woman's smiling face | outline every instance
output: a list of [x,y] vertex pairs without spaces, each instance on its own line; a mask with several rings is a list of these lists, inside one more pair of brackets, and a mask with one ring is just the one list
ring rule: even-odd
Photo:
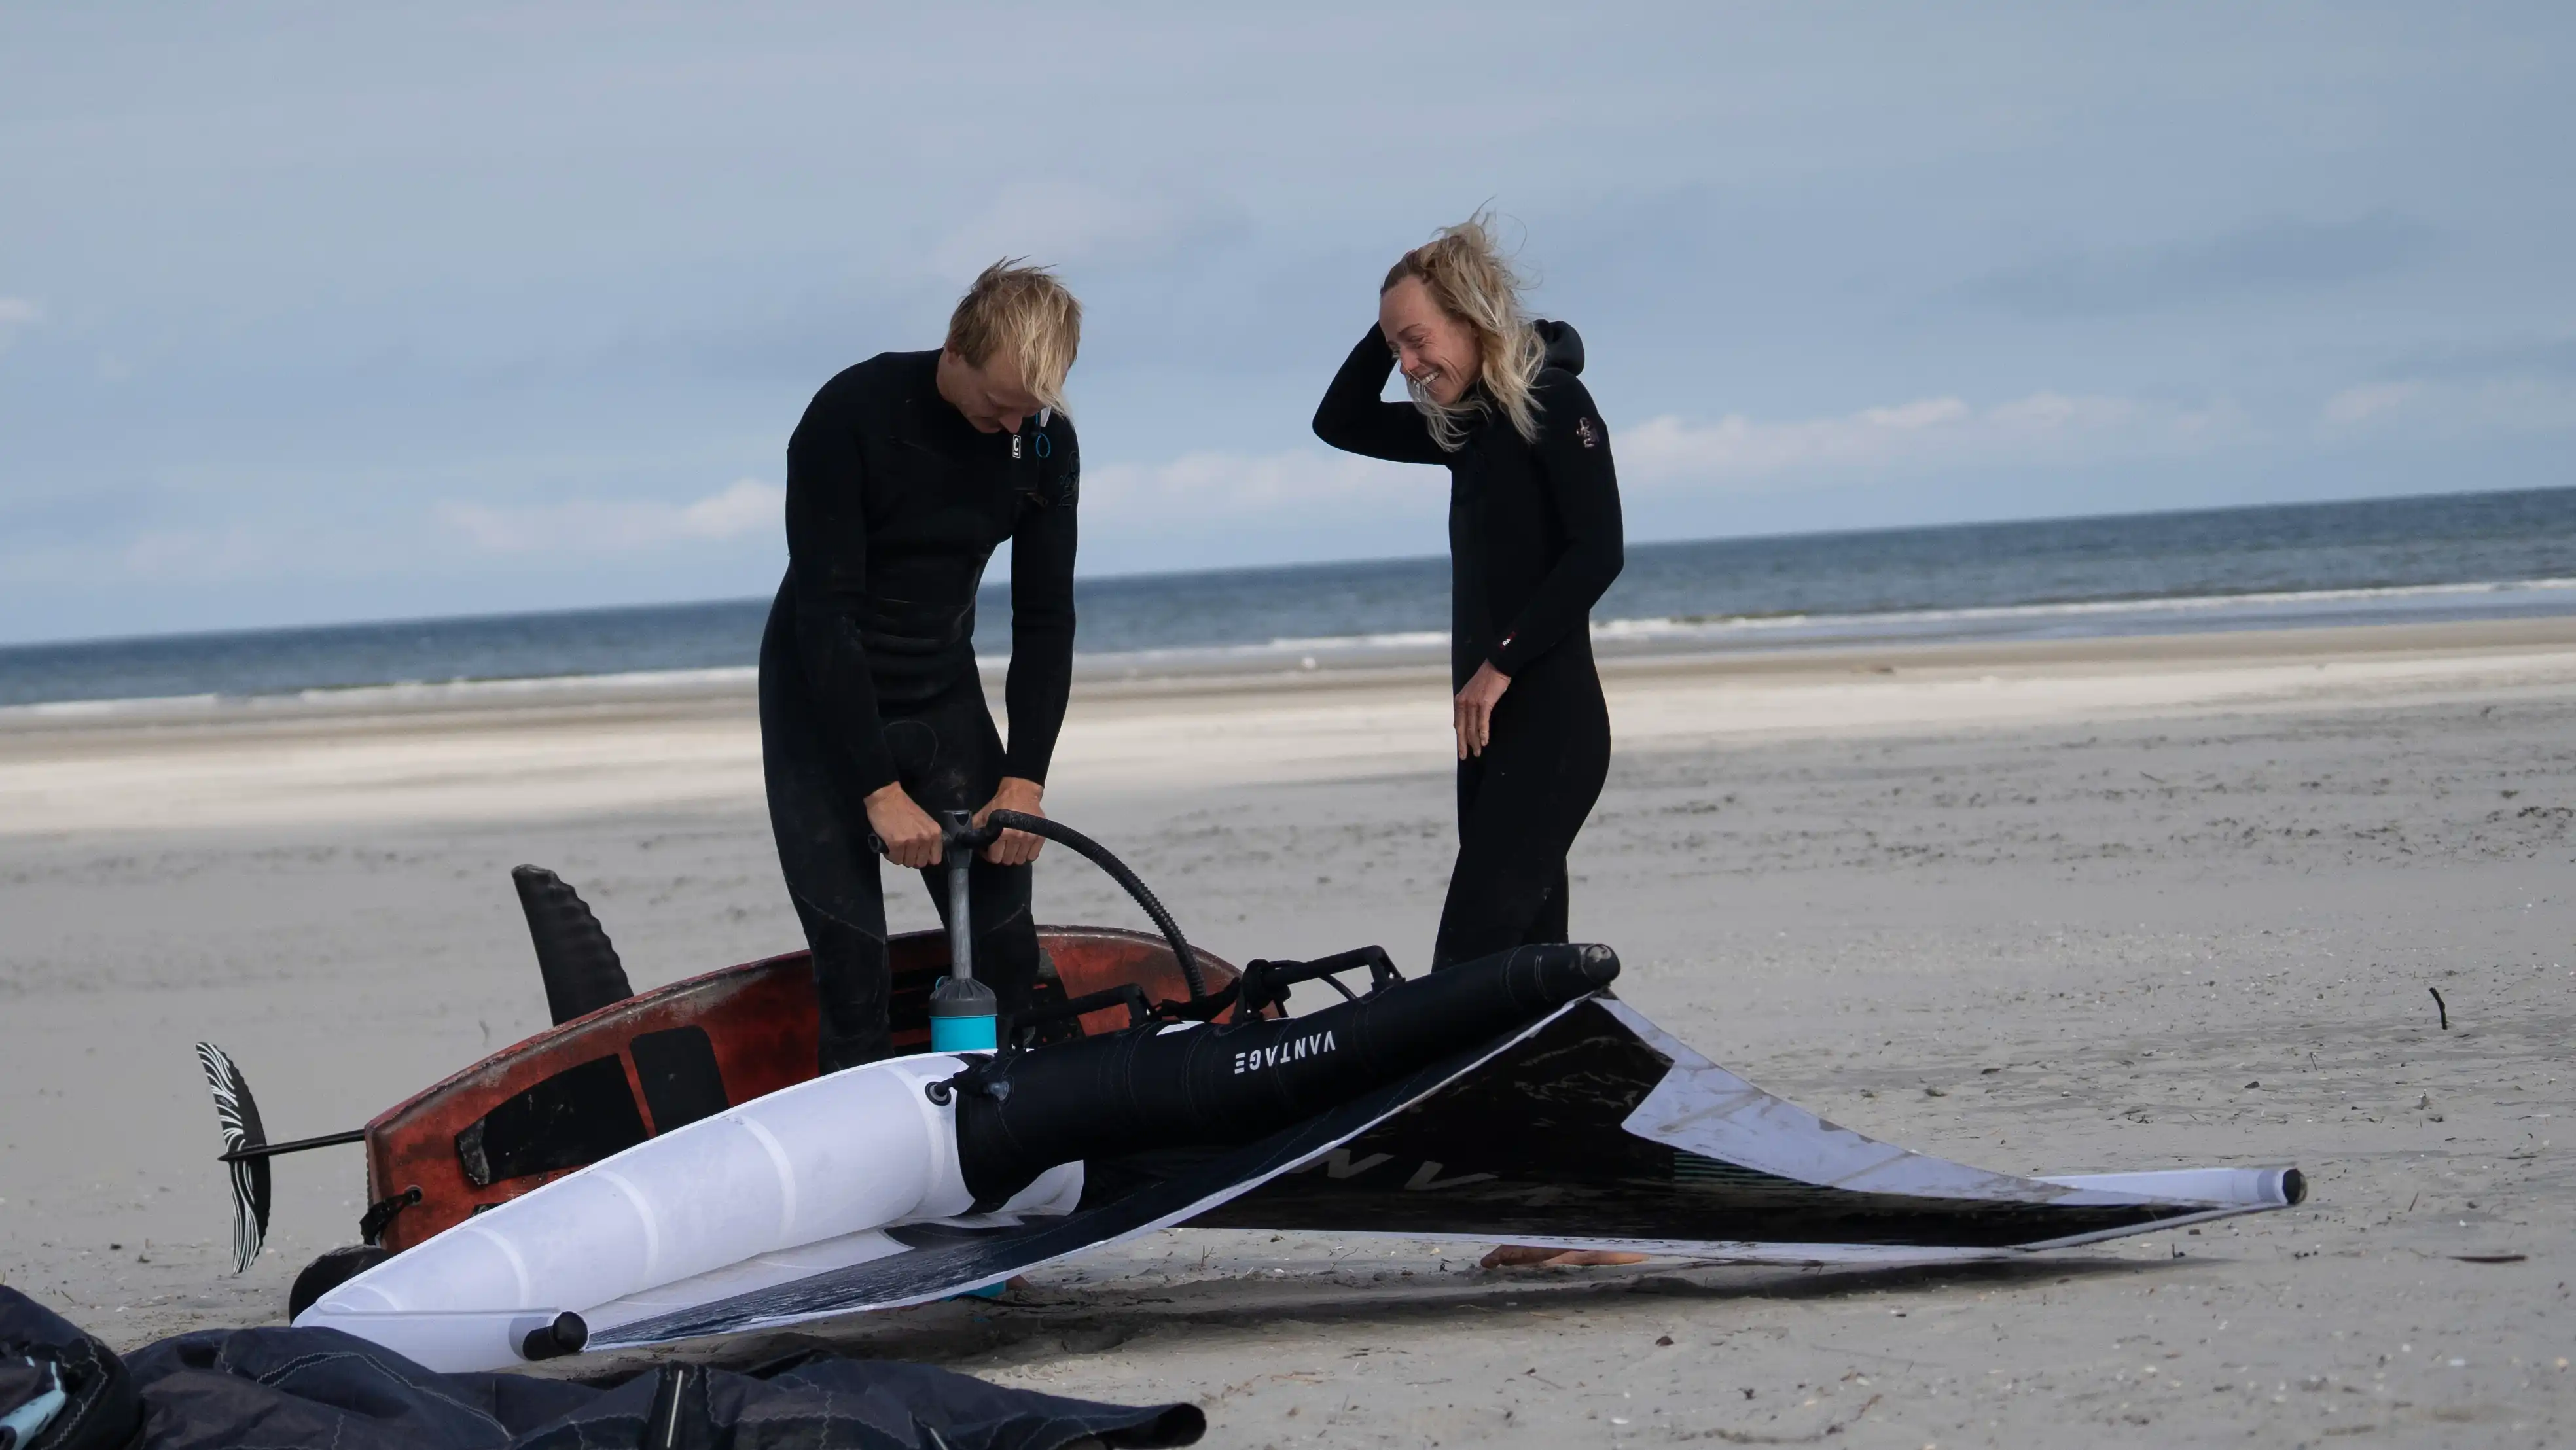
[[1440,308],[1423,279],[1408,276],[1381,294],[1381,328],[1407,381],[1444,407],[1456,405],[1481,376],[1481,359],[1474,328]]

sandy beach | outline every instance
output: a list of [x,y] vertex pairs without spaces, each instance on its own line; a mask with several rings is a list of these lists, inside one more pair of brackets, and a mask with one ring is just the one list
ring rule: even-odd
[[[1909,1146],[2020,1173],[2295,1162],[2313,1183],[2307,1207],[2005,1267],[1898,1272],[1740,1270],[1661,1260],[1631,1269],[1482,1272],[1458,1246],[1178,1230],[1043,1273],[1014,1301],[939,1305],[831,1330],[841,1345],[1075,1395],[1203,1403],[1213,1444],[2553,1445],[2571,1438],[2575,1200],[2558,1137],[2575,1111],[2576,620],[1631,659],[1606,667],[1619,754],[1575,863],[1574,929],[1621,950],[1621,995],[1714,1059],[1835,1120]],[[581,887],[644,986],[800,945],[767,838],[751,692],[740,680],[613,689],[376,693],[284,704],[0,712],[0,1276],[123,1346],[199,1326],[277,1321],[295,1268],[353,1235],[363,1187],[350,1149],[283,1161],[268,1256],[236,1279],[212,1115],[188,1044],[215,1039],[246,1067],[275,1138],[350,1128],[420,1085],[544,1025],[544,1003],[506,871],[536,861]],[[1237,961],[1382,942],[1408,967],[1425,959],[1453,844],[1442,678],[1413,668],[1081,685],[1047,805],[1127,855],[1208,948]],[[1043,919],[1131,922],[1114,886],[1059,852],[1040,867]],[[928,904],[899,891],[897,927],[930,925]]]

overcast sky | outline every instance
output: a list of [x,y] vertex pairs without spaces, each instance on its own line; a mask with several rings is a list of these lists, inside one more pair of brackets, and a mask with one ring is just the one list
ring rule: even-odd
[[1083,568],[1102,573],[1439,552],[1444,476],[1332,455],[1306,429],[1324,381],[1373,315],[1375,281],[1396,253],[1490,198],[1538,279],[1537,309],[1583,330],[1637,540],[2576,483],[2576,11],[2564,5],[1744,5],[667,7],[663,6],[0,7],[0,641],[753,595],[776,585],[783,441],[822,380],[880,349],[932,347],[962,283],[1002,252],[1057,264],[1087,304],[1086,344],[1070,387],[1086,451]]

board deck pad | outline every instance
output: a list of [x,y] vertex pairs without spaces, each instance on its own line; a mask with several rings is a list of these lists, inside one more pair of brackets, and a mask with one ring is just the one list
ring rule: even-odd
[[630,1040],[629,1051],[635,1063],[638,1080],[657,1135],[720,1112],[730,1106],[710,1035],[702,1025],[684,1024],[677,1027],[639,1034]]
[[607,1054],[557,1072],[502,1103],[457,1134],[456,1151],[467,1181],[479,1188],[500,1180],[583,1166],[643,1142],[649,1135],[634,1102],[625,1071],[617,1056]]
[[[860,1262],[642,1317],[594,1314],[594,1350],[762,1330],[940,1299],[1167,1226],[1343,1232],[1570,1247],[1629,1248],[1711,1261],[1790,1264],[1952,1261],[2012,1256],[2298,1203],[2304,1191],[2295,1169],[2224,1169],[2050,1180],[2002,1175],[1897,1148],[1817,1118],[1711,1063],[1606,993],[1569,1003],[1508,1037],[1431,1065],[1256,1143],[1231,1149],[1166,1149],[1088,1165],[1081,1206],[1062,1216],[969,1218],[888,1228]],[[673,1285],[637,1300],[669,1305]]]

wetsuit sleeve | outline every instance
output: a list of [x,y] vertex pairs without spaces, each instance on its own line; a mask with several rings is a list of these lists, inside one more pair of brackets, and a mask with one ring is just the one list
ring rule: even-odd
[[1314,417],[1313,430],[1321,440],[1342,451],[1403,463],[1444,464],[1448,458],[1432,440],[1425,418],[1411,404],[1387,403],[1380,396],[1396,362],[1380,328],[1373,324],[1335,375]]
[[1587,389],[1571,373],[1549,373],[1541,382],[1541,434],[1535,448],[1541,481],[1567,537],[1567,546],[1488,656],[1492,665],[1508,677],[1516,674],[1575,630],[1588,628],[1588,612],[1617,576],[1623,566],[1623,526],[1609,437]]
[[1060,426],[1053,445],[1063,451],[1062,485],[1043,501],[1023,505],[1012,541],[1012,650],[1005,689],[1008,731],[1002,774],[1044,784],[1068,702],[1075,630],[1073,583],[1077,545],[1078,443],[1069,424]]
[[826,729],[847,749],[860,793],[871,793],[898,778],[885,741],[872,677],[861,634],[867,576],[862,460],[852,422],[827,389],[809,408],[790,439],[787,458],[786,527],[799,662]]

